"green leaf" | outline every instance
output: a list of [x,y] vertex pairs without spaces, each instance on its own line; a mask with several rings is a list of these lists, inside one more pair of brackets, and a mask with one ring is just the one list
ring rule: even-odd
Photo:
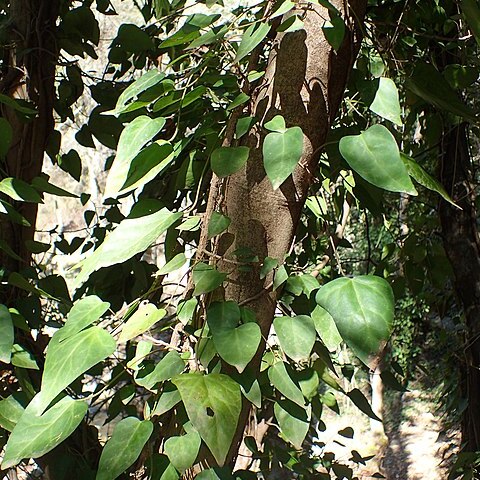
[[179,225],[176,229],[182,231],[195,231],[199,229],[201,225],[201,217],[199,216],[191,216],[186,219],[183,223]]
[[193,282],[195,286],[193,294],[195,296],[210,292],[214,290],[220,286],[228,275],[226,273],[222,273],[218,271],[213,267],[204,263],[200,262],[195,265],[193,269]]
[[292,317],[279,317],[275,318],[273,325],[281,347],[287,356],[298,362],[308,359],[315,343],[316,334],[315,327],[311,318],[303,315]]
[[149,390],[151,390],[159,383],[173,378],[183,372],[185,367],[185,363],[180,356],[178,352],[174,351],[170,351],[158,362],[153,371],[145,375],[143,372],[139,372],[134,381],[139,385]]
[[178,254],[171,260],[156,272],[156,276],[165,275],[181,268],[187,261],[187,259],[184,253],[183,252],[179,254]]
[[234,366],[240,373],[243,371],[255,355],[261,340],[261,334],[260,327],[255,323],[247,323],[231,330],[225,330],[218,332],[211,330],[214,345],[221,358],[230,365]]
[[76,275],[73,284],[73,288],[77,288],[82,283],[95,271],[111,265],[124,262],[138,253],[145,250],[163,233],[182,216],[182,213],[171,213],[168,209],[164,208],[159,211],[142,217],[134,218],[128,218],[122,221],[115,230],[108,234],[103,243],[88,257],[77,265],[81,269]]
[[335,350],[342,343],[342,338],[335,324],[335,322],[331,315],[323,308],[321,306],[317,305],[312,312],[311,317],[314,323],[317,332],[320,338],[328,350],[331,351]]
[[227,229],[231,222],[230,218],[221,214],[221,213],[214,211],[211,216],[208,226],[208,240],[218,235],[223,232]]
[[264,128],[272,132],[283,133],[287,131],[285,120],[283,116],[281,115],[277,115],[274,117],[269,121],[264,124]]
[[241,169],[247,161],[249,156],[249,147],[243,146],[238,147],[220,147],[213,151],[211,157],[211,167],[213,172],[220,178],[231,175]]
[[293,32],[300,30],[304,28],[304,22],[300,19],[298,15],[293,15],[289,17],[284,21],[276,28],[277,32],[282,32],[286,33]]
[[372,368],[376,363],[376,357],[384,347],[391,334],[394,311],[394,301],[393,292],[388,282],[380,277],[367,275],[351,278],[338,278],[321,287],[316,296],[317,303],[328,311],[333,318],[340,334],[346,343],[363,362]]
[[62,341],[78,333],[99,319],[107,311],[111,304],[102,301],[98,296],[88,296],[75,302],[68,315],[64,326],[56,332],[55,337],[56,341]]
[[275,388],[287,398],[303,408],[305,405],[305,400],[301,390],[294,382],[290,376],[286,368],[286,364],[283,362],[277,362],[268,369],[268,376],[271,383]]
[[164,450],[170,461],[179,472],[183,475],[185,471],[192,467],[197,457],[201,444],[201,437],[196,431],[192,430],[190,432],[182,436],[170,437],[165,441]]
[[232,330],[237,327],[241,317],[240,309],[237,303],[233,301],[225,301],[221,302],[215,302],[210,305],[207,312],[207,320],[209,328],[212,332],[219,333]]
[[145,91],[161,82],[165,78],[165,74],[154,69],[152,69],[133,82],[118,98],[113,114],[117,115],[121,114],[128,104],[129,103]]
[[14,330],[12,318],[10,313],[8,309],[5,305],[0,305],[0,362],[5,362],[3,363],[9,364],[11,359],[11,355],[14,342]]
[[378,88],[373,101],[369,108],[373,112],[399,126],[402,125],[398,90],[393,80],[383,77],[378,80]]
[[346,28],[343,19],[339,15],[335,13],[331,13],[330,21],[325,21],[322,29],[325,37],[327,41],[337,53],[343,42],[345,35]]
[[35,187],[38,191],[61,197],[78,198],[78,195],[76,195],[55,185],[51,184],[48,180],[48,177],[42,174],[42,176],[34,178],[31,183],[33,187]]
[[280,400],[274,404],[274,414],[283,435],[295,448],[300,449],[308,431],[310,423],[311,411],[311,407],[310,405],[305,409],[288,400]]
[[190,299],[179,303],[177,307],[177,315],[179,320],[185,325],[189,323],[192,319],[196,308],[198,303],[196,298],[192,298]]
[[24,392],[16,392],[0,401],[0,427],[10,432],[13,431],[14,428],[23,414],[25,409],[25,405],[28,403],[27,396]]
[[38,400],[39,408],[45,409],[53,399],[74,381],[79,376],[114,352],[116,347],[115,341],[111,335],[99,327],[91,327],[64,339],[56,334],[52,338],[48,346],[42,380],[40,396]]
[[467,23],[473,34],[478,44],[480,45],[480,6],[477,0],[461,0],[460,5],[463,13],[467,21]]
[[234,99],[228,106],[226,109],[227,112],[229,112],[248,101],[250,98],[250,96],[243,92],[239,93]]
[[149,329],[166,315],[166,310],[157,308],[154,304],[150,303],[146,305],[141,305],[138,309],[128,320],[124,325],[118,340],[121,343],[126,342],[136,337]]
[[373,411],[368,401],[363,393],[358,389],[354,389],[346,394],[358,408],[364,413],[371,418],[377,421],[382,421]]
[[182,400],[179,392],[172,383],[165,384],[161,395],[158,401],[153,410],[151,415],[157,415],[159,416],[169,411]]
[[35,359],[31,352],[26,349],[22,346],[18,344],[14,344],[12,348],[11,364],[18,367],[25,369],[40,370]]
[[295,3],[290,0],[283,0],[280,4],[272,13],[270,17],[270,18],[274,18],[278,16],[280,16],[286,13],[295,7]]
[[137,460],[144,446],[150,437],[153,431],[153,424],[147,420],[141,421],[134,417],[128,417],[121,420],[115,427],[111,437],[104,446],[100,459],[96,480],[114,480]]
[[479,70],[475,67],[467,66],[456,64],[448,64],[443,71],[443,75],[449,84],[453,88],[462,90],[472,85],[477,79],[479,75]]
[[250,116],[249,116],[238,119],[236,124],[235,135],[235,139],[239,139],[243,136],[250,131],[251,128],[254,124],[257,118]]
[[241,42],[238,48],[236,56],[233,62],[238,62],[247,55],[257,46],[262,42],[267,35],[270,30],[270,27],[268,23],[259,23],[258,25],[254,24],[248,27],[243,34]]
[[36,203],[43,203],[42,199],[36,190],[25,182],[21,180],[13,178],[4,178],[0,183],[0,192],[4,193],[13,199],[13,200],[20,201]]
[[125,182],[117,194],[123,194],[132,191],[145,185],[159,175],[172,163],[175,158],[175,154],[171,144],[163,140],[159,140],[139,152],[132,161],[129,168]]
[[0,118],[0,158],[5,158],[11,145],[12,140],[13,136],[13,130],[9,122],[4,118]]
[[433,105],[437,108],[451,113],[473,123],[477,123],[478,119],[475,113],[471,108],[464,104],[442,75],[437,70],[432,64],[418,62],[411,76],[406,79],[406,85],[409,90],[427,102]]
[[303,153],[303,133],[300,127],[290,127],[284,133],[274,132],[270,133],[265,137],[263,145],[263,155],[264,167],[268,177],[274,189],[277,189],[293,172]]
[[352,169],[366,180],[376,186],[390,191],[407,193],[413,195],[418,195],[411,181],[405,166],[400,157],[400,153],[395,139],[386,127],[379,125],[374,125],[359,135],[342,137],[339,144],[340,152]]
[[416,162],[410,157],[402,153],[400,154],[405,165],[410,176],[415,180],[421,185],[428,189],[437,193],[448,202],[454,206],[460,208],[457,204],[455,204],[442,185],[435,178],[431,176]]
[[208,447],[219,465],[223,465],[231,445],[236,429],[242,405],[240,386],[229,377],[225,375],[213,373],[208,375],[203,375],[199,373],[182,374],[172,380],[179,390],[189,418],[192,424]]
[[153,347],[153,343],[149,341],[140,340],[137,344],[135,352],[135,356],[127,362],[127,368],[137,371],[140,365],[148,354],[150,353]]
[[145,116],[139,116],[129,123],[121,133],[117,149],[117,153],[107,178],[104,197],[114,197],[119,193],[127,181],[132,162],[144,146],[158,134],[165,124],[165,119],[161,117],[155,119]]
[[25,410],[15,426],[8,440],[1,468],[5,469],[15,466],[25,458],[38,458],[49,452],[64,440],[75,430],[82,420],[88,409],[87,402],[74,400],[66,396],[53,406],[42,415],[38,414],[36,401],[38,395]]

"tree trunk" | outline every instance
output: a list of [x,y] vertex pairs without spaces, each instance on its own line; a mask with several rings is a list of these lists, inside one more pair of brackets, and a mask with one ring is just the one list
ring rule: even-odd
[[[58,58],[58,48],[55,33],[57,20],[59,16],[59,0],[10,0],[8,15],[9,19],[8,40],[4,49],[0,86],[0,93],[16,99],[21,99],[31,102],[38,113],[33,120],[24,120],[10,107],[0,103],[0,113],[11,125],[13,132],[11,147],[2,165],[1,174],[2,178],[11,177],[30,183],[32,179],[41,173],[47,139],[54,129],[54,120],[53,116],[55,71]],[[25,240],[32,240],[34,236],[37,207],[36,203],[17,203],[13,206],[29,223],[31,227],[23,227],[0,215],[0,237],[22,260],[14,259],[0,249],[0,264],[9,272],[15,272],[29,265],[32,256],[25,246]]]
[[468,147],[467,124],[460,124],[444,135],[442,149],[441,181],[453,199],[463,210],[459,210],[442,200],[439,207],[444,247],[453,269],[455,277],[455,291],[464,311],[466,326],[465,363],[462,369],[462,390],[469,403],[463,415],[462,422],[462,439],[467,451],[480,451],[480,368],[480,241],[477,228],[477,213],[475,207],[475,190],[472,184],[472,167]]
[[[219,270],[230,272],[224,295],[226,300],[233,300],[252,309],[255,313],[264,338],[268,336],[274,316],[277,294],[272,288],[273,273],[261,280],[258,265],[246,272],[230,262],[238,249],[246,249],[261,262],[268,256],[283,262],[291,247],[297,225],[310,185],[314,180],[315,170],[332,121],[336,116],[352,66],[359,48],[361,23],[365,13],[367,0],[355,0],[344,2],[336,0],[332,2],[344,16],[347,27],[343,44],[336,53],[325,39],[322,27],[329,14],[327,9],[314,5],[303,11],[304,29],[293,33],[277,34],[272,47],[264,82],[251,96],[250,113],[259,120],[256,129],[240,143],[250,147],[250,157],[244,168],[226,179],[213,178],[207,211],[220,211],[231,219],[230,228],[220,239],[216,253],[225,258],[218,261]],[[262,146],[266,132],[262,125],[279,113],[285,118],[287,127],[300,126],[305,134],[303,155],[293,175],[274,191],[263,167]],[[246,404],[240,419],[230,458],[235,457],[248,415],[249,408]],[[262,343],[251,365],[252,369],[258,369],[264,348]]]

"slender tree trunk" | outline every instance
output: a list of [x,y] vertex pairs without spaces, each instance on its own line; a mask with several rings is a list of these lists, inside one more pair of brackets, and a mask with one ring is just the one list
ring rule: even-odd
[[468,399],[468,406],[464,413],[462,421],[462,439],[466,446],[467,451],[480,451],[480,299],[480,241],[477,228],[477,213],[475,207],[475,191],[473,186],[472,169],[468,145],[467,124],[460,124],[444,135],[442,149],[441,180],[453,199],[462,209],[461,211],[442,200],[439,209],[445,250],[450,261],[455,275],[455,290],[464,312],[467,332],[464,351],[465,363],[462,369],[462,388],[464,396]]
[[[314,180],[315,170],[332,121],[336,116],[352,66],[359,48],[361,23],[367,4],[366,0],[353,0],[346,2],[337,0],[332,2],[344,16],[347,26],[344,42],[338,52],[334,51],[325,38],[322,27],[329,14],[326,8],[314,5],[301,12],[305,29],[292,33],[276,35],[270,55],[264,82],[252,95],[249,112],[259,120],[256,128],[241,144],[250,147],[250,156],[245,168],[225,179],[213,178],[207,212],[221,211],[232,220],[228,231],[220,238],[217,253],[225,258],[217,263],[219,270],[231,272],[224,293],[225,300],[233,300],[254,310],[264,338],[268,336],[274,316],[277,294],[272,288],[273,273],[261,280],[259,273],[260,265],[248,271],[232,267],[231,260],[238,249],[247,249],[261,261],[268,256],[283,262],[290,249],[309,187]],[[300,125],[304,134],[304,149],[302,158],[294,172],[279,189],[273,190],[263,167],[262,146],[266,131],[261,125],[280,113],[285,119],[287,127]],[[246,404],[239,421],[236,438],[229,457],[234,458],[248,417],[249,408]],[[264,348],[262,343],[250,367],[257,371]]]
[[[30,183],[32,179],[41,173],[46,143],[54,127],[53,113],[55,72],[58,56],[58,49],[55,33],[57,20],[59,16],[59,0],[10,0],[8,15],[9,19],[8,38],[4,51],[0,85],[0,93],[16,99],[29,101],[38,112],[33,120],[24,120],[14,109],[0,103],[0,113],[11,125],[13,132],[12,144],[4,162],[1,163],[0,178],[11,177]],[[29,223],[30,227],[23,227],[0,215],[0,237],[22,260],[15,259],[0,250],[0,264],[9,272],[15,272],[29,265],[32,256],[25,246],[25,240],[32,240],[34,235],[37,207],[35,203],[18,203],[13,206]]]

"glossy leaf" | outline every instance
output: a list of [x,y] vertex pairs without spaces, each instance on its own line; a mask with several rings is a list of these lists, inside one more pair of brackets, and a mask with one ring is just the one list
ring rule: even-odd
[[174,467],[182,474],[193,465],[197,457],[201,444],[201,436],[194,430],[192,430],[185,435],[168,438],[165,442],[164,449],[165,453]]
[[297,362],[308,359],[315,343],[316,334],[315,327],[311,318],[304,315],[292,317],[283,316],[275,318],[273,325],[280,344],[285,354]]
[[242,406],[240,386],[229,377],[225,375],[213,373],[208,375],[203,375],[199,373],[191,373],[178,376],[173,381],[179,391],[190,421],[208,447],[220,466],[224,463],[232,442],[236,429]]
[[402,153],[401,154],[401,158],[405,165],[410,176],[420,184],[426,188],[433,191],[437,193],[444,199],[455,207],[460,208],[455,204],[442,185],[435,178],[431,176],[416,162],[410,157]]
[[268,376],[271,383],[275,388],[287,398],[301,407],[305,407],[305,400],[301,390],[294,382],[287,371],[286,366],[284,362],[277,362],[268,369]]
[[213,172],[219,177],[225,177],[231,175],[241,169],[247,161],[249,156],[249,147],[243,146],[237,147],[220,147],[213,151],[211,157],[211,167]]
[[295,448],[300,449],[308,431],[310,423],[311,413],[311,408],[310,404],[307,408],[303,408],[288,400],[280,400],[274,404],[274,411],[275,417],[283,435]]
[[369,108],[373,112],[397,125],[401,126],[402,124],[398,90],[393,80],[383,77],[381,77],[378,82],[378,88],[373,101]]
[[117,153],[107,178],[104,197],[115,197],[123,187],[128,178],[132,162],[144,146],[154,138],[158,134],[165,124],[165,118],[152,119],[146,116],[139,116],[127,125],[120,136],[117,149]]
[[199,295],[213,291],[221,285],[227,276],[228,274],[220,272],[213,267],[204,263],[200,262],[195,265],[193,272],[193,280],[195,287],[193,295]]
[[128,320],[123,327],[118,342],[125,342],[136,337],[149,329],[166,315],[166,310],[157,308],[154,304],[150,303],[146,305],[141,305],[138,309]]
[[147,420],[141,421],[134,417],[128,417],[121,420],[115,427],[111,437],[104,446],[100,459],[96,480],[114,480],[135,462],[140,455],[141,451],[153,432],[153,424]]
[[87,411],[88,407],[86,402],[74,400],[69,397],[64,397],[42,415],[38,415],[37,406],[35,400],[27,407],[15,426],[8,440],[1,467],[5,469],[15,466],[25,458],[37,458],[49,452],[69,436],[79,425]]
[[252,50],[262,42],[267,35],[270,30],[270,27],[268,23],[262,23],[258,24],[254,24],[248,27],[243,34],[241,42],[238,48],[236,56],[233,62],[238,62],[251,52]]
[[10,363],[11,355],[14,342],[14,330],[12,318],[10,313],[8,309],[5,305],[0,305],[0,361],[8,364]]
[[116,347],[116,343],[112,336],[104,330],[98,327],[91,327],[65,339],[57,338],[55,334],[49,343],[43,372],[40,396],[38,402],[43,410],[49,405],[51,401],[78,377],[92,367],[113,353]]
[[292,174],[302,155],[303,151],[303,133],[300,127],[292,127],[283,132],[271,132],[265,137],[262,150],[263,154],[264,167],[268,177],[274,189],[280,187],[285,180]]
[[366,180],[376,186],[390,191],[407,193],[413,195],[417,194],[406,169],[400,157],[400,153],[395,139],[388,129],[381,125],[374,125],[359,135],[342,137],[339,146],[340,152],[352,169]]
[[128,218],[122,221],[117,228],[110,233],[99,247],[88,257],[77,265],[81,268],[74,280],[74,289],[82,283],[88,278],[90,274],[104,267],[123,262],[140,252],[145,250],[165,231],[183,215],[180,213],[171,213],[168,209],[164,208],[159,211],[142,217],[134,218]]
[[393,292],[388,282],[380,277],[366,275],[352,278],[338,278],[321,287],[316,296],[317,303],[328,311],[333,318],[340,334],[346,343],[363,362],[373,368],[376,363],[376,358],[383,348],[391,335],[394,310],[394,301]]
[[154,69],[152,69],[133,82],[118,98],[114,112],[117,115],[122,113],[129,103],[145,91],[161,82],[165,78],[165,74]]

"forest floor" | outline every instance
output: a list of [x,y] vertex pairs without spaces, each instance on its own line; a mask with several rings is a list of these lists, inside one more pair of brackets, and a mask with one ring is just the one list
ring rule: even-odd
[[[454,427],[446,427],[446,420],[438,411],[438,400],[436,392],[414,384],[407,392],[390,395],[385,406],[385,437],[374,435],[370,427],[369,419],[352,406],[348,407],[339,417],[332,412],[326,413],[324,421],[328,428],[319,435],[319,440],[325,443],[324,452],[333,452],[337,461],[349,465],[360,480],[365,480],[379,477],[374,475],[379,473],[389,480],[446,480],[459,445],[460,437],[458,429]],[[357,451],[362,457],[374,456],[363,465],[352,462],[352,451]],[[339,436],[338,431],[350,426],[355,432],[352,439]]]

